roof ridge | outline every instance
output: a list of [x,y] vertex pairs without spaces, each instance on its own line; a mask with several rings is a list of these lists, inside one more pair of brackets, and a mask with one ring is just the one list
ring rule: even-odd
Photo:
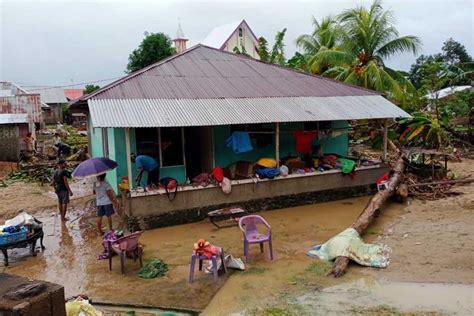
[[104,92],[114,87],[119,84],[120,84],[141,74],[147,71],[170,61],[174,59],[192,51],[203,45],[197,44],[182,52],[170,56],[145,67],[127,75],[126,76],[116,80],[101,88],[89,94],[83,96],[77,99],[70,103],[70,105],[74,104],[80,101],[86,101],[91,98]]
[[125,82],[150,70],[191,52],[199,48],[204,48],[219,52],[219,53],[228,54],[234,57],[245,59],[254,62],[274,67],[319,79],[335,83],[343,86],[347,86],[356,89],[369,92],[374,95],[382,95],[382,93],[369,89],[339,81],[334,79],[308,73],[298,69],[291,68],[286,66],[265,62],[248,56],[242,55],[208,46],[201,43],[199,43],[182,52],[168,57],[125,76],[105,86],[98,90],[83,96],[75,100],[71,101],[70,105],[77,103],[81,101],[86,101],[112,88]]
[[328,81],[347,86],[367,91],[377,95],[382,95],[383,93],[363,87],[347,83],[331,78],[313,74],[297,69],[282,65],[274,64],[250,57],[242,54],[238,54],[231,52],[219,49],[202,44],[197,44],[203,47],[218,51],[235,56],[262,63],[268,65],[295,72],[301,74],[307,75],[313,77]]

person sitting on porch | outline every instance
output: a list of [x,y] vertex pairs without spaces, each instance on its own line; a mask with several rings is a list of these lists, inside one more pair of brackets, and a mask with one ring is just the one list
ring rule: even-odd
[[148,187],[159,186],[159,163],[153,158],[149,156],[145,155],[135,155],[133,152],[131,155],[132,162],[135,163],[138,171],[138,175],[135,179],[138,187],[140,186],[143,173],[146,171],[148,175],[147,183]]

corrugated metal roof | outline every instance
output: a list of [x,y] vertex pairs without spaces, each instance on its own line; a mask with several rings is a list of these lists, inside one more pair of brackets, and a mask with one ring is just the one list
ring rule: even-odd
[[64,89],[64,93],[67,100],[69,101],[77,99],[83,96],[84,94],[84,90],[82,89]]
[[7,124],[13,124],[24,123],[28,123],[28,114],[24,113],[25,114],[21,113],[21,114],[16,113],[14,114],[0,114],[0,125]]
[[48,104],[61,103],[67,103],[68,101],[64,92],[64,88],[51,87],[46,86],[42,87],[36,87],[32,88],[24,87],[27,91],[29,93],[36,93],[40,94],[41,102]]
[[333,80],[300,72],[295,70],[262,62],[251,58],[215,49],[200,44],[182,53],[150,66],[110,84],[95,92],[77,100],[100,99],[201,99],[226,98],[296,97],[356,96],[361,95],[378,95],[373,91],[349,85]]
[[314,97],[264,98],[196,99],[92,99],[88,101],[93,127],[166,127],[189,126],[209,126],[235,124],[243,124],[283,122],[372,119],[410,117],[407,113],[379,95],[372,95],[368,96]]

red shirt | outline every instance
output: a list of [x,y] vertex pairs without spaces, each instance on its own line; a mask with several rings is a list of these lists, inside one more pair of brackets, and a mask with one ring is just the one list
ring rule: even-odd
[[313,139],[317,136],[317,132],[313,131],[311,132],[293,132],[293,135],[296,141],[296,145],[295,148],[297,152],[302,153],[310,153],[311,151],[311,144]]

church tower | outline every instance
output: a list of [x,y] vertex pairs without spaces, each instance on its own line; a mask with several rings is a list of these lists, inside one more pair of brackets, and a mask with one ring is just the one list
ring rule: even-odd
[[182,30],[180,23],[178,23],[178,29],[176,35],[176,36],[173,40],[176,52],[176,53],[180,53],[186,50],[186,41],[187,43],[188,39],[186,39]]

